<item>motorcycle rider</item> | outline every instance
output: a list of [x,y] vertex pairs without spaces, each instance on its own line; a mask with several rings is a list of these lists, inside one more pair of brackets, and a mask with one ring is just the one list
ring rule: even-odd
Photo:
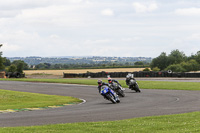
[[118,81],[113,79],[109,77],[108,79],[108,83],[112,85],[114,82],[121,86],[121,85]]
[[109,84],[102,81],[103,80],[98,80],[97,83],[98,83],[98,87],[99,93],[101,92],[101,88],[104,86],[109,86],[107,87],[111,86]]
[[[133,87],[130,83],[131,80],[135,80],[136,85],[135,83],[134,87],[135,86],[134,88],[136,89],[133,89],[137,92],[141,92],[139,89],[138,85],[135,79],[133,74],[128,74],[126,77],[126,85],[130,86],[129,87],[130,90],[132,88],[133,90],[132,86]],[[135,88],[135,87],[136,87],[137,88]]]
[[108,78],[108,83],[112,89],[115,89],[113,90],[117,89],[115,85],[115,82],[118,86],[122,86],[121,85],[118,81],[113,79],[109,77]]
[[131,74],[129,73],[126,77],[126,83],[128,86],[131,79],[135,80],[134,75],[135,74]]
[[125,95],[124,93],[125,89],[123,88],[122,87],[120,83],[116,80],[112,79],[113,78],[108,77],[108,82],[112,90],[113,89],[117,94],[118,95],[122,97],[126,96]]
[[129,85],[129,83],[131,79],[135,80],[131,74],[128,74],[126,77],[126,85],[130,86]]
[[[113,89],[111,89],[109,84],[102,81],[103,80],[98,80],[97,83],[98,83],[98,87],[99,93],[101,93],[101,89],[105,87],[107,87],[112,90]],[[114,95],[115,99],[118,99],[118,95],[114,92]]]

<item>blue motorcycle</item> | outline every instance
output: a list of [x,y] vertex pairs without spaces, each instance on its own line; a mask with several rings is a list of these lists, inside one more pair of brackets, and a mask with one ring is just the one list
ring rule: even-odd
[[120,101],[120,100],[118,96],[113,90],[106,86],[107,87],[102,87],[101,90],[101,95],[104,96],[105,99],[109,100],[113,103],[119,103]]

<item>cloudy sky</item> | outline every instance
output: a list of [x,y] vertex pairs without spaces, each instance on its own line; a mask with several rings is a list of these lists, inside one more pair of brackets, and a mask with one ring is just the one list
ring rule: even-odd
[[16,57],[39,56],[45,57],[52,56],[107,56],[130,57],[136,57],[140,56],[145,57],[158,57],[162,51],[168,54],[175,49],[182,51],[187,55],[196,54],[197,51],[200,51],[200,0],[5,0],[0,0],[0,43],[4,46],[0,49],[3,53],[3,57]]

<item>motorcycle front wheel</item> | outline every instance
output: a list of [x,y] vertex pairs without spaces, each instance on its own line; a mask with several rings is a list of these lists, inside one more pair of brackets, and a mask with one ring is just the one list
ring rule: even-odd
[[118,90],[118,95],[122,97],[125,97],[124,91],[120,90]]
[[115,104],[116,102],[113,95],[111,94],[112,95],[108,94],[107,95],[106,97],[111,101],[111,102]]
[[137,83],[134,88],[136,89],[133,89],[137,92],[141,92]]

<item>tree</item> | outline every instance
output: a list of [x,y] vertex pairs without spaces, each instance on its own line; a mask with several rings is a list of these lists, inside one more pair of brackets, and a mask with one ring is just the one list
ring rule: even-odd
[[196,71],[200,69],[200,64],[195,60],[192,60],[188,61],[188,63],[190,67],[191,68],[187,71]]
[[174,72],[186,72],[186,70],[179,64],[173,64],[169,66],[165,69],[168,70],[172,70]]
[[[12,64],[13,64],[17,66],[19,65],[19,66],[23,67],[22,70],[28,70],[29,68],[28,64],[21,60],[16,60],[11,63]],[[22,66],[22,64],[23,64],[23,65]]]
[[199,51],[195,54],[195,58],[194,58],[200,65],[200,51]]
[[180,63],[181,67],[185,69],[185,72],[194,71],[195,71],[199,70],[200,66],[200,65],[196,60],[192,59],[186,62],[182,62]]
[[146,68],[142,70],[144,71],[150,71],[150,69],[146,67]]
[[153,59],[150,65],[151,69],[155,68],[153,67],[157,67],[161,70],[163,70],[168,66],[169,62],[168,64],[168,58],[165,52],[162,52],[159,56]]
[[17,68],[16,65],[13,64],[9,66],[8,71],[9,72],[14,72],[12,73],[16,72]]
[[50,63],[41,63],[37,65],[34,67],[37,69],[50,69],[51,65]]
[[156,72],[159,71],[161,70],[157,67],[155,67],[151,70]]
[[176,64],[178,64],[184,61],[186,61],[187,57],[186,56],[183,52],[180,52],[177,48],[176,50],[172,50],[170,54],[168,55],[168,59],[169,65]]
[[5,57],[3,58],[4,62],[4,64],[3,62],[4,66],[10,66],[11,65],[11,61]]
[[24,63],[23,62],[19,62],[17,65],[17,72],[22,73],[23,73],[24,65]]
[[[2,52],[0,51],[0,70],[3,70],[5,67],[3,63],[4,63],[4,61],[2,57],[1,56],[2,56]],[[0,44],[0,48],[4,45]]]
[[144,65],[144,62],[140,61],[138,61],[133,64],[135,65]]
[[[0,50],[0,56],[2,56],[2,52]],[[4,45],[0,44],[0,48]]]

